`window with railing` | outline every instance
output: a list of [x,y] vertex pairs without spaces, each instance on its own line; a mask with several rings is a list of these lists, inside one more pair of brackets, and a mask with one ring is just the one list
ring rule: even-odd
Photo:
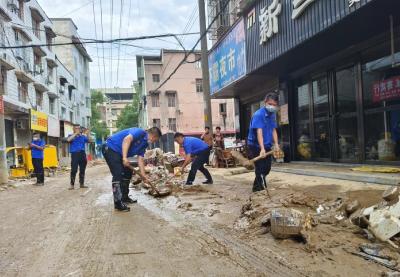
[[158,93],[156,94],[152,94],[151,97],[152,107],[160,107],[159,95]]
[[176,93],[169,93],[167,94],[168,102],[168,107],[176,107]]
[[201,79],[196,79],[196,92],[203,92],[203,80]]
[[176,122],[176,118],[169,118],[168,121],[168,127],[170,131],[176,132],[177,130]]
[[157,83],[160,82],[160,74],[152,74],[152,78],[153,82]]
[[156,127],[161,128],[161,123],[160,119],[153,119],[153,127]]
[[35,91],[36,95],[36,105],[37,109],[42,109],[43,99],[43,92],[37,90]]
[[[25,0],[18,0],[18,16],[22,21],[24,18],[24,4]],[[13,1],[11,2],[16,2],[14,1]]]
[[35,53],[34,54],[34,75],[39,75],[43,73],[42,62],[42,57],[39,55]]
[[46,41],[47,47],[51,52],[52,48],[52,45],[51,45],[53,42],[53,38],[51,34],[47,33],[46,34]]
[[40,21],[32,17],[32,26],[33,32],[38,39],[40,39]]
[[66,108],[62,107],[61,108],[61,119],[65,120],[66,118]]
[[18,98],[20,102],[27,103],[28,93],[28,84],[19,80],[18,81]]
[[49,110],[50,114],[55,115],[55,98],[49,98]]

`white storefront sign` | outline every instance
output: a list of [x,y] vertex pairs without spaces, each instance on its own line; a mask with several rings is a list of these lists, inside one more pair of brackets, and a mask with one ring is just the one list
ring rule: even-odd
[[265,7],[260,10],[259,20],[260,26],[260,44],[263,44],[267,42],[273,35],[278,33],[279,29],[278,22],[278,14],[279,16],[282,10],[282,6],[280,2],[279,1],[281,0],[273,0],[273,1],[270,5]]
[[60,137],[60,121],[56,118],[49,115],[48,118],[48,136],[53,137]]

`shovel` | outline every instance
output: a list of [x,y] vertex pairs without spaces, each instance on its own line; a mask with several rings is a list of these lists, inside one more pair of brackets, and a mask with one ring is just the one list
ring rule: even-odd
[[254,167],[254,163],[271,155],[273,155],[275,159],[282,159],[284,156],[284,154],[282,150],[272,150],[270,151],[265,153],[265,155],[260,155],[257,157],[250,160],[248,160],[245,158],[243,156],[240,152],[234,151],[231,152],[233,157],[240,161],[240,162],[245,168],[249,169],[253,169]]
[[[156,194],[157,196],[159,193],[159,192],[157,188],[149,181],[146,183],[151,186],[149,187],[153,188],[152,189]],[[131,169],[134,173],[135,174],[139,175],[140,176],[143,181],[144,179],[140,172],[138,171],[133,167],[131,167]]]

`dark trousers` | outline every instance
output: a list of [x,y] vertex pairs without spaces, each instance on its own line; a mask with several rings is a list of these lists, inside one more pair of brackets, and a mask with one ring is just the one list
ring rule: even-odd
[[35,175],[37,179],[37,183],[44,183],[44,172],[43,163],[43,159],[36,158],[32,158],[32,162],[34,169],[34,175]]
[[187,181],[188,184],[192,183],[195,179],[196,174],[198,170],[202,172],[207,179],[207,181],[212,181],[212,179],[211,175],[208,170],[204,167],[204,164],[209,162],[210,149],[209,148],[199,153],[195,158],[192,163],[191,169],[188,176]]
[[129,186],[133,173],[129,168],[124,167],[121,154],[118,153],[109,148],[104,144],[102,148],[102,153],[112,174],[112,184],[114,200],[114,204],[118,204],[125,200],[129,198]]
[[[255,179],[253,185],[253,190],[254,192],[262,190],[263,190],[267,187],[266,176],[270,173],[272,162],[272,156],[269,156],[264,159],[258,160],[260,161],[255,162]],[[249,158],[252,159],[259,156],[261,150],[257,147],[253,146],[249,146],[248,148],[249,154]],[[265,148],[266,152],[270,151],[271,149],[269,148]]]
[[77,152],[71,153],[71,176],[70,174],[71,182],[72,187],[75,183],[76,176],[79,166],[79,181],[80,185],[84,185],[85,176],[85,172],[87,164],[87,160],[85,151],[79,151],[81,152]]

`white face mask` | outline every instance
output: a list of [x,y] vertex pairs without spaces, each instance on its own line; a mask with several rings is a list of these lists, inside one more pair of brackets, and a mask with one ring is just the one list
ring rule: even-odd
[[36,141],[40,140],[40,138],[38,137],[33,137],[33,140]]
[[265,107],[268,112],[272,113],[276,113],[278,111],[278,107],[267,104],[266,103]]

